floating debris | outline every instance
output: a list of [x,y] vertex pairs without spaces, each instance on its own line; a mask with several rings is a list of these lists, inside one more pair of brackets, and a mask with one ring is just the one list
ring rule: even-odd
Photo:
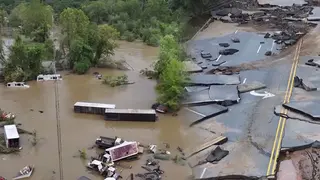
[[24,179],[30,177],[32,175],[34,168],[34,166],[33,165],[30,165],[26,166],[19,171],[17,175],[18,176],[16,176],[12,179],[14,180]]
[[159,161],[157,161],[151,158],[150,158],[148,159],[147,159],[145,164],[148,166],[155,166],[159,164]]

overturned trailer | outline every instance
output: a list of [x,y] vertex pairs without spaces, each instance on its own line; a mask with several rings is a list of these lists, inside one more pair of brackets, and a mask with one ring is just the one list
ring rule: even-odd
[[121,144],[107,149],[105,150],[106,154],[105,153],[104,157],[107,157],[108,161],[114,162],[123,159],[128,158],[134,156],[135,156],[139,153],[138,144],[137,142],[128,142],[126,141]]
[[105,112],[105,120],[118,121],[140,121],[155,122],[157,119],[156,111],[152,109],[110,109],[106,109]]
[[81,102],[76,102],[74,105],[74,112],[79,113],[99,114],[103,115],[104,114],[106,109],[114,109],[116,107],[115,104],[107,104],[99,103]]

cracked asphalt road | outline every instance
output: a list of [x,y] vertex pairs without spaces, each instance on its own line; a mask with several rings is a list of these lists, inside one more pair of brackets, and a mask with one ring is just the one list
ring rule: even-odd
[[[273,155],[272,159],[276,159],[277,154],[274,142],[280,117],[274,115],[273,111],[275,106],[281,104],[284,100],[286,93],[289,77],[295,54],[294,50],[291,49],[288,56],[276,59],[277,63],[271,63],[264,61],[269,66],[261,66],[262,68],[254,70],[240,71],[241,83],[246,77],[246,84],[255,81],[259,81],[267,85],[267,88],[256,92],[261,92],[268,91],[276,96],[264,99],[261,97],[254,96],[249,93],[240,94],[241,99],[240,103],[229,107],[229,112],[215,117],[196,126],[210,130],[228,137],[229,141],[221,146],[231,152],[217,164],[206,164],[193,168],[193,175],[199,179],[204,179],[212,177],[220,177],[232,175],[236,175],[250,177],[262,177],[268,175],[273,174],[272,168],[277,161],[270,161],[270,156]],[[279,133],[277,139],[278,142],[284,134]],[[220,128],[215,127],[217,123],[223,126],[219,132]],[[250,52],[246,54],[250,57]],[[278,146],[279,142],[275,144]]]

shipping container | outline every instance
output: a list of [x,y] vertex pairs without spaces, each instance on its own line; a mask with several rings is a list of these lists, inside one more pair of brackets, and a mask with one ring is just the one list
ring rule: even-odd
[[142,121],[155,122],[157,118],[156,111],[152,109],[148,110],[140,109],[106,109],[105,112],[105,120],[116,121]]
[[74,105],[74,112],[79,113],[99,114],[104,115],[106,109],[113,109],[115,108],[115,104],[106,104],[98,103],[80,102],[76,102]]

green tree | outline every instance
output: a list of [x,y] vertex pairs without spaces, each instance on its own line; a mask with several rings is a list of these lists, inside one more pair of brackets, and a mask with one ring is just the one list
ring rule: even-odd
[[5,10],[7,12],[9,12],[15,7],[21,3],[27,1],[27,2],[31,0],[0,0],[0,4],[1,8]]
[[180,55],[182,50],[180,46],[173,35],[167,35],[163,37],[160,42],[160,48],[159,59],[156,63],[155,66],[155,70],[159,76],[165,70],[168,65],[170,60],[173,59],[180,60]]
[[92,62],[93,65],[97,65],[102,55],[103,54],[108,56],[114,54],[114,50],[117,46],[116,41],[115,41],[119,36],[119,32],[115,29],[112,27],[108,25],[99,25],[98,28],[98,38],[96,44],[96,48],[94,60]]
[[147,21],[151,18],[149,17],[157,17],[160,21],[169,22],[171,19],[172,12],[169,8],[167,1],[161,0],[148,0],[145,6],[145,8],[143,14],[144,19]]
[[67,37],[67,44],[69,48],[71,44],[72,40],[78,37],[80,37],[86,40],[87,38],[88,33],[89,19],[82,10],[78,9],[70,8],[66,8],[60,15],[60,24],[62,28],[63,33],[65,33]]
[[108,15],[112,13],[110,8],[108,8],[110,3],[107,3],[112,1],[105,2],[101,1],[100,1],[93,1],[83,6],[82,8],[86,13],[90,19],[92,21],[97,23],[101,23],[107,20],[108,16]]
[[84,74],[89,70],[90,66],[90,62],[87,60],[83,60],[79,62],[77,62],[75,63],[74,68],[74,72],[78,74]]
[[182,61],[182,49],[177,41],[173,35],[167,35],[161,39],[160,44],[160,48],[159,59],[155,66],[156,73],[159,78],[159,83],[157,87],[158,97],[158,101],[173,110],[178,110],[182,96],[183,98],[184,91],[184,86],[188,79],[188,75],[185,73],[185,69],[184,65]]
[[13,27],[17,27],[22,26],[23,22],[24,15],[27,7],[26,3],[21,3],[12,10],[9,16],[9,25]]
[[157,87],[158,97],[158,102],[165,105],[171,109],[175,111],[179,109],[181,100],[184,94],[184,86],[188,79],[186,78],[188,77],[185,73],[184,68],[184,64],[180,61],[176,59],[172,59],[168,60],[168,63],[166,67],[160,76],[160,82]]
[[[71,41],[70,51],[68,55],[69,57],[70,68],[73,69],[75,65],[75,64],[80,62],[82,63],[86,63],[88,66],[87,71],[91,65],[90,62],[93,58],[93,49],[88,45],[84,39],[80,38],[77,38]],[[83,71],[82,69],[81,71]]]
[[23,40],[19,37],[15,40],[15,44],[11,47],[11,52],[8,61],[6,61],[2,64],[4,67],[4,72],[5,80],[8,81],[22,81],[34,79],[36,76],[42,72],[42,60],[44,56],[44,54],[45,48],[43,44],[36,43],[28,44],[22,41]]
[[7,19],[8,15],[6,11],[1,9],[0,10],[0,26],[1,28],[7,24]]
[[53,11],[51,7],[52,6],[45,5],[40,1],[42,0],[32,0],[30,4],[27,4],[26,8],[21,12],[22,14],[22,22],[23,32],[27,35],[31,37],[37,42],[44,42],[48,39],[49,35],[49,31],[52,26],[53,22]]
[[89,0],[52,0],[50,1],[52,2],[48,1],[48,4],[52,5],[52,6],[54,9],[56,13],[60,14],[64,9],[69,8],[74,8],[79,9],[83,3],[84,3]]

